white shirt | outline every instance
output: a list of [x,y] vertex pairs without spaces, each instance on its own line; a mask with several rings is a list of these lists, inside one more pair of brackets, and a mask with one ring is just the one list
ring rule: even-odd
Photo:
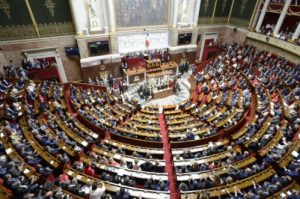
[[105,191],[105,188],[103,187],[99,188],[99,187],[95,190],[90,189],[92,190],[90,190],[89,199],[101,199],[101,198]]

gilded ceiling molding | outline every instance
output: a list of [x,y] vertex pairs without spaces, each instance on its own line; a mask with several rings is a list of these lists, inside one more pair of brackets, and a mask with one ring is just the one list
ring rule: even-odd
[[0,40],[4,40],[4,41],[8,40],[17,39],[25,39],[34,38],[36,37],[36,33],[34,27],[30,24],[26,25],[20,25],[4,26],[0,26]]
[[235,18],[231,18],[230,20],[230,24],[231,24],[242,27],[248,27],[249,24],[249,20]]
[[66,35],[70,35],[75,33],[75,31],[74,26],[72,22],[66,22],[58,23],[54,22],[56,23],[38,24],[38,27],[41,35],[44,36],[51,36]]
[[200,17],[199,20],[199,24],[210,24],[211,22],[211,17]]
[[7,2],[6,0],[0,0],[0,9],[4,12],[8,19],[11,19],[10,10],[10,6]]
[[46,0],[44,6],[45,4],[45,6],[49,11],[52,17],[54,17],[55,13],[54,14],[56,4],[55,4],[53,0]]
[[213,24],[226,24],[227,22],[228,17],[215,17],[213,21]]

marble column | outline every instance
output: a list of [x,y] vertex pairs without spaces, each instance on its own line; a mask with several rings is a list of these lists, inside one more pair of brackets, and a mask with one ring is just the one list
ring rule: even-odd
[[193,26],[196,27],[198,22],[199,15],[201,3],[201,0],[197,0],[196,2],[196,6],[194,15],[193,20]]
[[299,38],[300,34],[300,23],[299,21],[297,28],[292,37],[292,40],[297,40]]
[[260,29],[266,13],[268,5],[269,5],[270,0],[266,0],[263,7],[258,21],[256,25],[256,32],[260,32]]
[[179,0],[174,0],[173,9],[172,24],[172,28],[176,28],[177,26],[178,16],[178,12]]
[[110,25],[110,31],[111,33],[115,33],[116,29],[116,21],[115,12],[113,0],[109,0],[107,1],[108,5],[108,13]]
[[287,0],[285,3],[285,4],[282,11],[281,12],[280,16],[274,29],[273,34],[275,36],[277,36],[279,32],[283,22],[286,16],[287,12],[292,0]]
[[82,35],[83,30],[88,28],[88,17],[86,0],[69,0],[69,2],[74,23],[77,35]]
[[261,6],[261,5],[263,2],[263,0],[260,0],[259,3],[259,4],[256,10],[256,13],[253,20],[250,28],[253,29],[254,29],[256,24],[258,20],[260,11],[259,10]]

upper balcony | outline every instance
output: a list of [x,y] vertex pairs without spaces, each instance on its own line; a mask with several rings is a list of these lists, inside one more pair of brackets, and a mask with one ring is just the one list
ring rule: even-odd
[[270,36],[269,36],[262,34],[254,32],[249,31],[247,34],[247,38],[253,39],[262,42],[267,43],[283,50],[286,51],[290,52],[298,56],[300,56],[300,46],[295,43],[291,41],[286,41]]

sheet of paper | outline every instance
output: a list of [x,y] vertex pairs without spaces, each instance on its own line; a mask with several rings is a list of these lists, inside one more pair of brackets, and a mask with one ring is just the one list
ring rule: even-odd
[[70,170],[66,173],[71,176],[72,176],[73,172],[73,171]]
[[7,148],[9,149],[6,149],[6,153],[9,154],[13,151],[11,148]]
[[297,151],[293,151],[291,154],[295,157],[298,157],[299,153]]

